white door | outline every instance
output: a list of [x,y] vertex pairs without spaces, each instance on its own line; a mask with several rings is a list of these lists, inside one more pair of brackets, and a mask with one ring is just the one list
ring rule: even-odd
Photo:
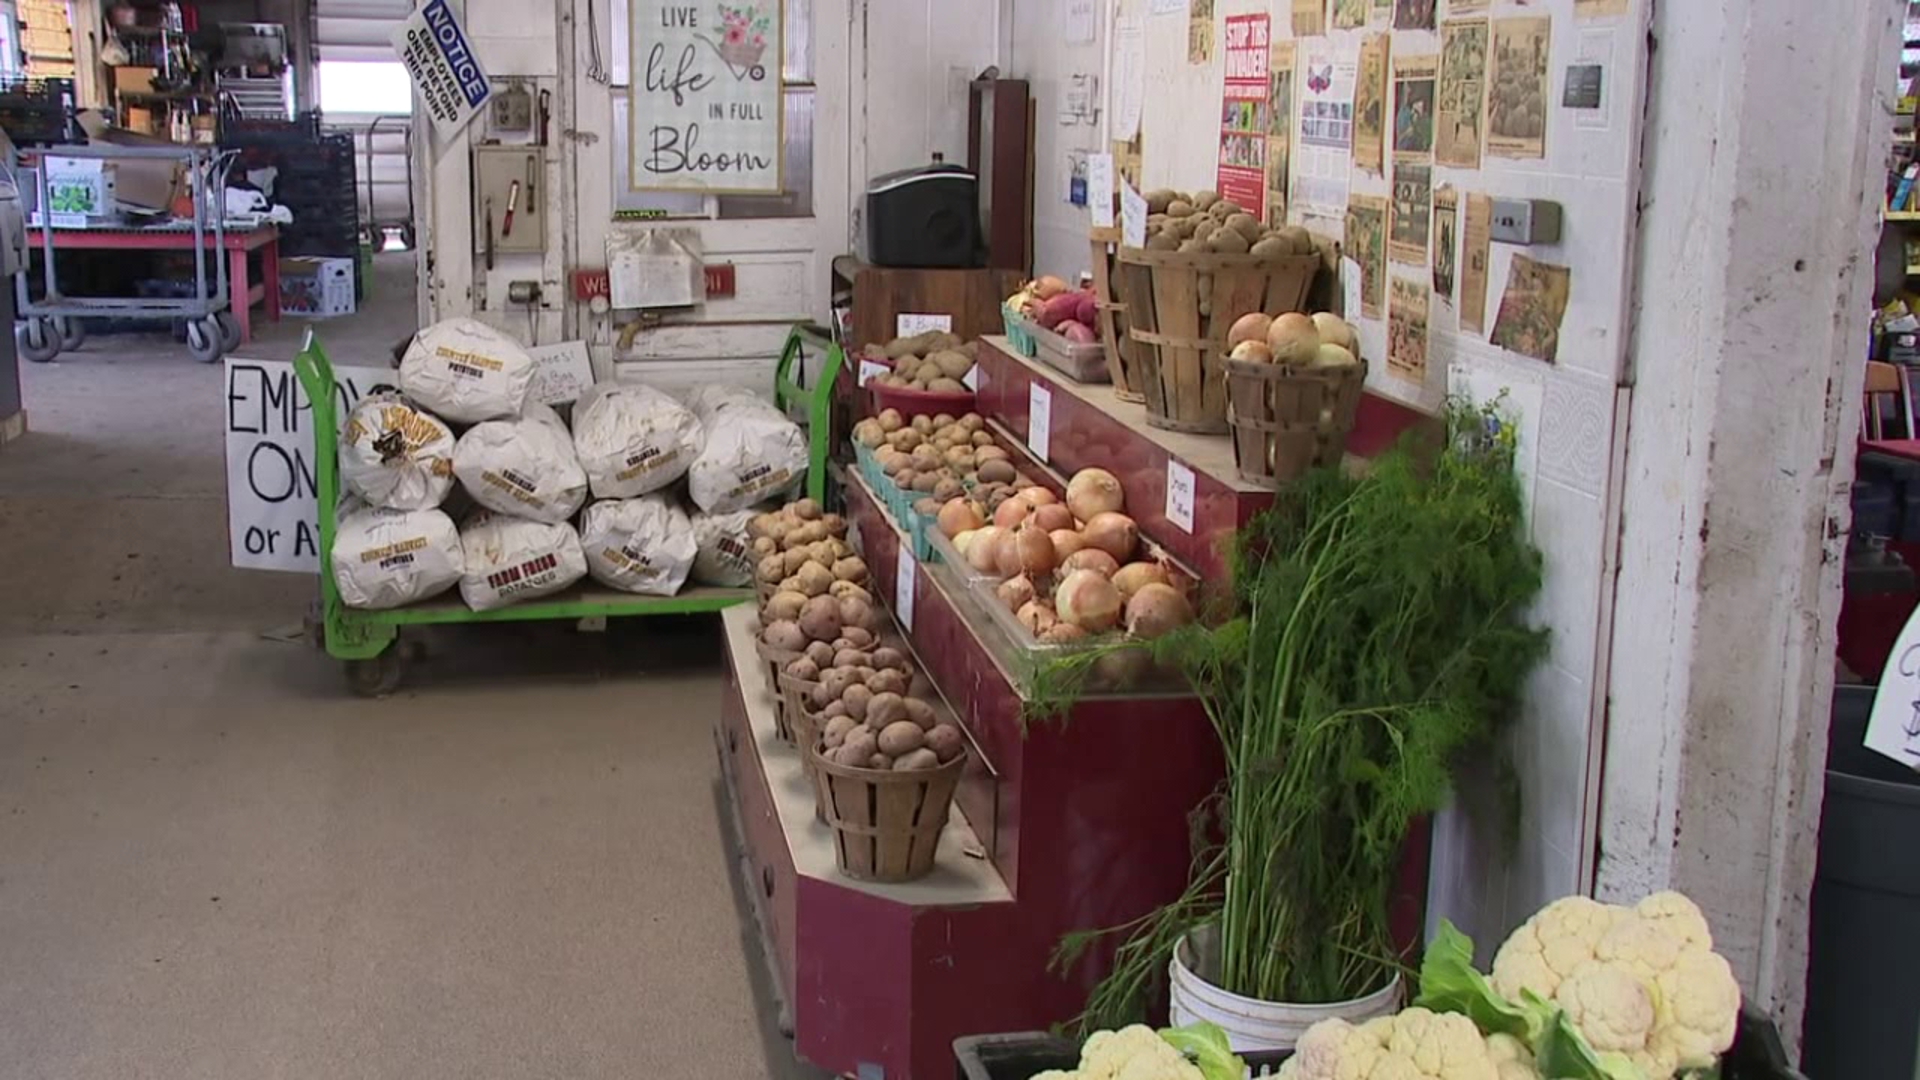
[[[786,194],[775,197],[704,196],[631,190],[627,182],[628,6],[624,0],[573,0],[580,70],[591,68],[594,54],[591,32],[600,31],[600,57],[611,77],[607,88],[579,75],[579,130],[605,136],[578,146],[579,265],[604,265],[606,234],[615,229],[678,225],[695,231],[708,262],[731,262],[735,267],[736,295],[710,300],[691,314],[635,336],[630,348],[620,349],[610,327],[588,327],[595,321],[581,314],[581,326],[607,342],[604,353],[623,374],[673,386],[718,378],[764,386],[767,367],[797,320],[827,321],[831,260],[849,249],[849,0],[785,0],[786,39],[782,67],[785,109]],[[614,224],[618,210],[666,212],[667,219]]]

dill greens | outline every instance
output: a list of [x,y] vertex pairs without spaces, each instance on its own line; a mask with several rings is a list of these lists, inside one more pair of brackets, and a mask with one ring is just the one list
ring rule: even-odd
[[[1378,990],[1398,967],[1387,914],[1405,837],[1413,819],[1441,808],[1462,753],[1485,749],[1515,709],[1527,675],[1544,652],[1547,634],[1526,624],[1525,614],[1541,583],[1540,557],[1526,537],[1510,427],[1499,422],[1496,404],[1452,407],[1446,444],[1423,456],[1404,446],[1376,459],[1362,476],[1323,469],[1290,486],[1242,532],[1236,556],[1231,617],[1216,626],[1186,628],[1155,643],[1156,658],[1185,674],[1223,744],[1227,776],[1197,816],[1194,862],[1187,890],[1178,900],[1127,925],[1070,934],[1055,952],[1055,968],[1065,972],[1097,943],[1119,939],[1111,973],[1096,986],[1078,1023],[1086,1029],[1115,1027],[1140,1019],[1180,939],[1203,926],[1215,929],[1218,963],[1201,974],[1231,992],[1268,1001],[1323,1004]],[[1030,692],[1039,713],[1055,713],[1076,693],[1099,658],[1093,651],[1036,673]]]

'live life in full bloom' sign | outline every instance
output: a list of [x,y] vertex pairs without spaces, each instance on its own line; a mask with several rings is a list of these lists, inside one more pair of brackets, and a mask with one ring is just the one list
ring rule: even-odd
[[782,190],[782,0],[630,0],[631,73],[630,183],[635,190],[672,190],[723,193],[777,193]]

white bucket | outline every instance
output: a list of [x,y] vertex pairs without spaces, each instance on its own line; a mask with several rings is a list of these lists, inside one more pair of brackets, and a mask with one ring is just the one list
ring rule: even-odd
[[1340,1018],[1356,1024],[1396,1011],[1401,993],[1401,978],[1398,973],[1380,990],[1350,1001],[1320,1004],[1283,1004],[1244,997],[1208,983],[1189,966],[1190,941],[1182,940],[1169,966],[1172,1025],[1176,1027],[1207,1020],[1223,1028],[1234,1051],[1292,1050],[1305,1031],[1320,1020]]

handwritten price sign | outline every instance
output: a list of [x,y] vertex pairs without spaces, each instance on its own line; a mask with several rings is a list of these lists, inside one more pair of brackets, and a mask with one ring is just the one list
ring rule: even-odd
[[635,73],[631,113],[630,174],[635,189],[719,193],[779,193],[782,189],[782,112],[783,0],[632,0],[630,7],[631,71]]

